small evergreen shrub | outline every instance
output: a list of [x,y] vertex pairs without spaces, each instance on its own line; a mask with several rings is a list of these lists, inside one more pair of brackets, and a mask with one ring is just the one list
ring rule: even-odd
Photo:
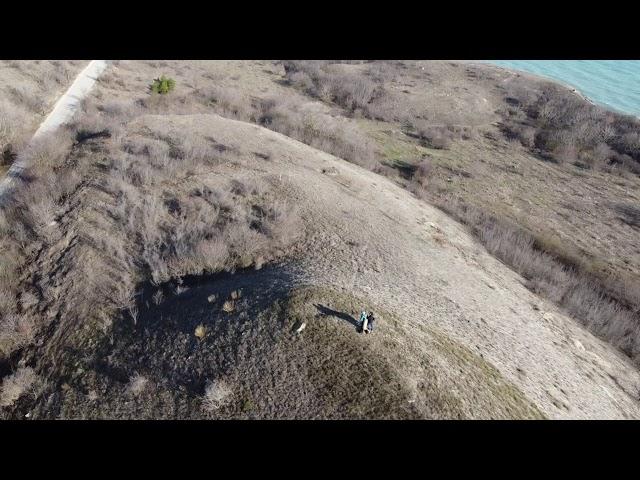
[[153,83],[149,87],[152,93],[163,94],[167,94],[175,88],[175,80],[171,78],[168,78],[164,76],[159,77],[161,78],[154,79]]

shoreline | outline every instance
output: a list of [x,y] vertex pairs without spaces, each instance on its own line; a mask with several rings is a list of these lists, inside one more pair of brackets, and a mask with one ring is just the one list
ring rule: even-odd
[[600,102],[593,99],[584,94],[573,85],[557,78],[511,67],[507,67],[493,63],[489,61],[474,60],[465,62],[474,65],[489,66],[503,71],[508,73],[526,77],[530,77],[538,81],[545,81],[554,83],[568,90],[573,94],[592,105],[620,115],[627,116],[640,120],[640,114],[623,111],[609,104]]

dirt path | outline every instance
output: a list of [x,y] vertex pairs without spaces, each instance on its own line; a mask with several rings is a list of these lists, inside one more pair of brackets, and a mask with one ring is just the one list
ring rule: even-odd
[[[108,65],[107,60],[92,60],[78,75],[67,91],[61,96],[50,113],[42,123],[32,138],[32,143],[44,135],[53,131],[71,119],[83,98],[87,95],[100,75]],[[10,188],[14,181],[23,171],[27,166],[24,158],[19,158],[10,168],[5,176],[0,182],[0,203],[4,195]]]

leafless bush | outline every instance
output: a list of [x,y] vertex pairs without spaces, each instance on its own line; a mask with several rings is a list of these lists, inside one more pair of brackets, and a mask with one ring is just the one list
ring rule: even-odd
[[205,89],[198,90],[195,95],[199,100],[209,106],[213,107],[223,115],[243,120],[249,120],[254,111],[251,100],[248,96],[239,90],[230,88],[226,88],[219,86],[210,86]]
[[[17,349],[25,345],[33,339],[35,332],[35,325],[34,320],[30,315],[9,313],[6,311],[0,315],[0,357],[7,356]],[[6,293],[1,291],[0,293]]]
[[401,174],[410,181],[409,185],[407,187],[409,190],[420,198],[425,198],[427,189],[430,185],[433,171],[433,165],[431,161],[427,156],[414,165],[408,164],[396,165],[396,169],[401,169]]
[[430,125],[426,122],[419,120],[413,120],[412,125],[415,130],[415,134],[425,146],[436,149],[449,149],[453,140],[459,136],[453,127],[435,126]]
[[218,380],[216,381],[209,381],[206,386],[203,401],[203,408],[212,413],[230,402],[233,392],[224,380]]
[[4,378],[0,391],[0,407],[7,407],[13,405],[23,394],[34,393],[34,389],[37,378],[35,371],[30,367],[20,367],[12,374]]
[[134,325],[137,324],[137,320],[139,312],[138,306],[134,305],[130,305],[127,309],[129,315],[133,321]]
[[377,162],[375,158],[375,148],[371,140],[353,125],[346,122],[341,122],[328,115],[300,111],[298,106],[284,99],[271,97],[260,102],[255,117],[256,121],[268,128],[296,139],[316,148],[330,153],[351,162],[367,168],[373,168]]
[[608,285],[584,268],[585,262],[572,258],[573,254],[559,250],[563,246],[549,247],[549,251],[541,250],[542,245],[552,245],[542,241],[515,225],[488,214],[479,209],[455,200],[447,199],[436,199],[440,207],[459,220],[468,225],[490,252],[512,267],[526,279],[529,289],[559,304],[596,334],[619,348],[637,363],[640,363],[640,305],[633,302],[634,291],[624,293],[625,285],[608,281]]
[[583,166],[609,169],[613,164],[636,173],[640,171],[640,121],[632,117],[608,111],[601,107],[591,104],[564,88],[553,84],[547,84],[537,93],[516,83],[511,83],[505,98],[510,107],[503,112],[502,128],[507,138],[518,138],[523,145],[538,153],[546,155],[559,162],[572,162]]
[[622,215],[622,220],[629,225],[637,228],[640,227],[640,209],[637,205],[621,203],[615,206],[615,210]]
[[51,169],[64,163],[64,158],[70,150],[72,142],[71,136],[65,129],[44,135],[33,141],[20,153],[19,157],[28,157],[30,165],[34,168]]
[[126,388],[128,394],[135,396],[138,396],[146,390],[150,383],[148,378],[136,372],[129,380],[129,382]]
[[19,151],[25,142],[27,137],[27,133],[23,130],[25,125],[28,124],[28,115],[25,111],[14,105],[5,101],[0,103],[0,153],[2,156],[0,160],[3,164],[9,164],[12,160],[12,153]]
[[378,61],[369,65],[367,69],[367,74],[377,83],[385,84],[386,83],[391,83],[395,82],[398,74],[397,67],[392,64],[392,63],[384,61]]
[[307,91],[311,90],[313,87],[313,81],[309,75],[305,72],[301,71],[296,71],[291,74],[288,79],[291,85],[302,90]]
[[364,75],[345,71],[337,65],[333,65],[323,62],[301,61],[295,61],[285,63],[286,76],[292,84],[301,84],[306,92],[325,101],[334,102],[344,108],[351,113],[359,113],[369,117],[368,106],[375,98],[383,96],[385,93],[381,83],[384,79],[381,75],[372,75],[368,77]]
[[10,95],[13,102],[19,105],[24,105],[29,110],[40,115],[44,115],[46,113],[45,108],[46,104],[42,97],[33,94],[22,87],[18,87],[10,86],[7,90]]
[[162,303],[164,299],[164,295],[161,289],[158,289],[154,294],[152,297],[153,301],[155,305],[158,305]]

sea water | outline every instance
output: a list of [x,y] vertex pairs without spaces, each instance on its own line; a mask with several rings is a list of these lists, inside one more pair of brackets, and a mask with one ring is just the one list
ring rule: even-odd
[[640,117],[640,60],[498,60],[489,62],[506,68],[528,72],[555,80],[577,89],[581,94],[587,97],[593,102],[619,112]]

